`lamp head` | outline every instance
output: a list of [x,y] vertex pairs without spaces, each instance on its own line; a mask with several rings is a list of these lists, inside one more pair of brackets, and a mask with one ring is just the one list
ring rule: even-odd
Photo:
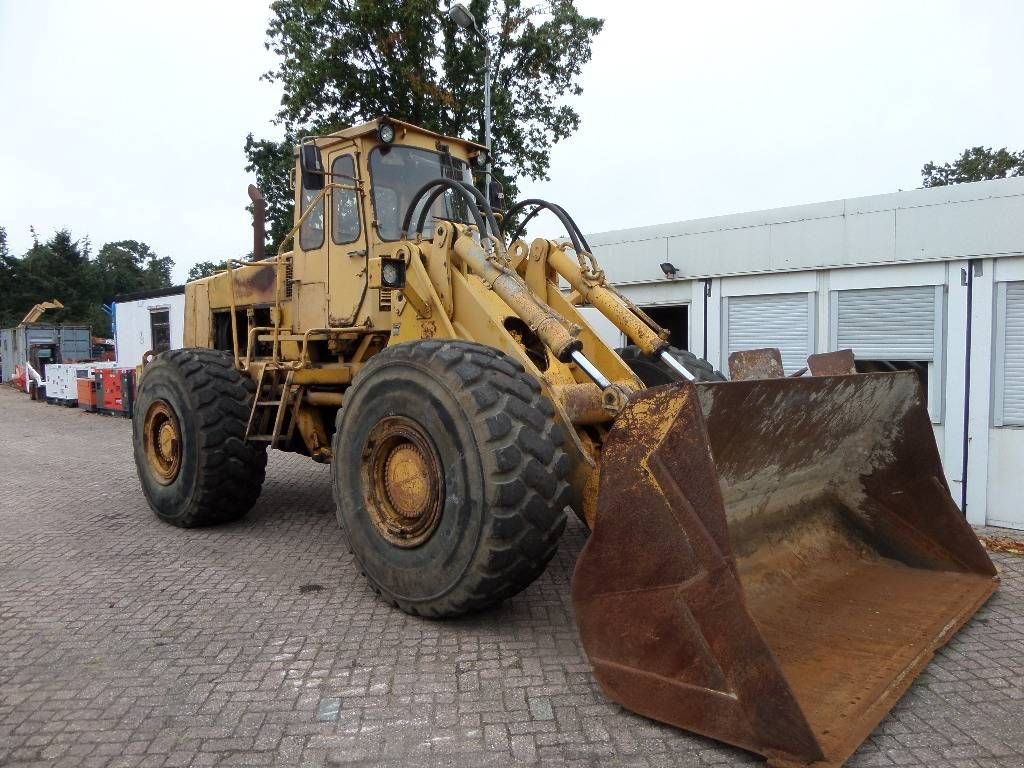
[[674,278],[678,274],[679,270],[673,264],[668,262],[660,263],[660,267],[662,271],[667,278]]
[[448,14],[449,18],[460,27],[466,30],[475,32],[477,28],[475,19],[464,3],[454,3],[449,7]]

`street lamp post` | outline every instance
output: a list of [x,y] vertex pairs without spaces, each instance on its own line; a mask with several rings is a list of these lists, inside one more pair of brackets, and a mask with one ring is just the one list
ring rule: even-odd
[[459,26],[474,35],[483,47],[485,55],[484,70],[484,144],[487,150],[487,157],[484,171],[486,196],[490,199],[491,189],[491,66],[491,50],[486,37],[479,28],[475,19],[464,3],[454,3],[448,10],[448,17]]

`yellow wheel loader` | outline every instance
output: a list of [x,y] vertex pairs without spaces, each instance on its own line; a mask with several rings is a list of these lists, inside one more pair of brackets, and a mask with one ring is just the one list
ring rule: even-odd
[[[255,259],[186,286],[185,348],[156,356],[141,375],[133,422],[135,460],[145,496],[162,521],[189,528],[237,519],[258,500],[269,448],[297,452],[332,466],[338,520],[366,577],[381,597],[409,614],[441,618],[485,608],[526,588],[551,560],[570,509],[592,529],[577,563],[571,591],[582,642],[604,693],[637,713],[760,753],[777,765],[840,765],[881,720],[933,655],[997,588],[996,571],[949,495],[918,381],[911,372],[724,381],[703,361],[669,346],[667,333],[609,284],[576,223],[559,205],[528,199],[498,211],[498,195],[478,192],[472,178],[489,164],[485,148],[389,118],[303,141],[295,150],[295,227],[277,255],[263,257],[262,198],[250,187],[257,214]],[[520,240],[523,222],[544,209],[558,218],[567,238]],[[601,340],[581,312],[582,305],[597,309],[631,341],[619,352]]]

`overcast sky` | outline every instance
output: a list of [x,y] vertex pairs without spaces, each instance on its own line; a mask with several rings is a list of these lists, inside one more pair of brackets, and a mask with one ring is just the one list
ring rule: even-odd
[[[523,184],[523,192],[560,202],[588,232],[914,188],[924,161],[950,161],[969,145],[1024,148],[1024,2],[677,2],[581,0],[582,10],[607,20],[583,79],[585,93],[575,101],[583,122],[578,134],[555,148],[549,182]],[[268,12],[260,2],[67,2],[0,0],[0,225],[7,227],[12,250],[20,255],[30,244],[30,224],[46,239],[63,226],[97,246],[109,240],[140,239],[176,261],[175,280],[182,281],[193,262],[243,255],[252,247],[242,147],[245,135],[276,136],[271,120],[280,94],[258,76],[275,64],[263,44]]]

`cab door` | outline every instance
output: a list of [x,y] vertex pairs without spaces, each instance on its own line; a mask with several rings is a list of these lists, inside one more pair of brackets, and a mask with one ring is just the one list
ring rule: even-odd
[[328,274],[329,288],[328,315],[330,327],[346,327],[357,324],[357,315],[366,291],[367,281],[367,245],[366,228],[362,219],[360,193],[357,182],[357,157],[351,149],[331,156],[329,182],[343,186],[332,190],[330,201],[328,252]]

